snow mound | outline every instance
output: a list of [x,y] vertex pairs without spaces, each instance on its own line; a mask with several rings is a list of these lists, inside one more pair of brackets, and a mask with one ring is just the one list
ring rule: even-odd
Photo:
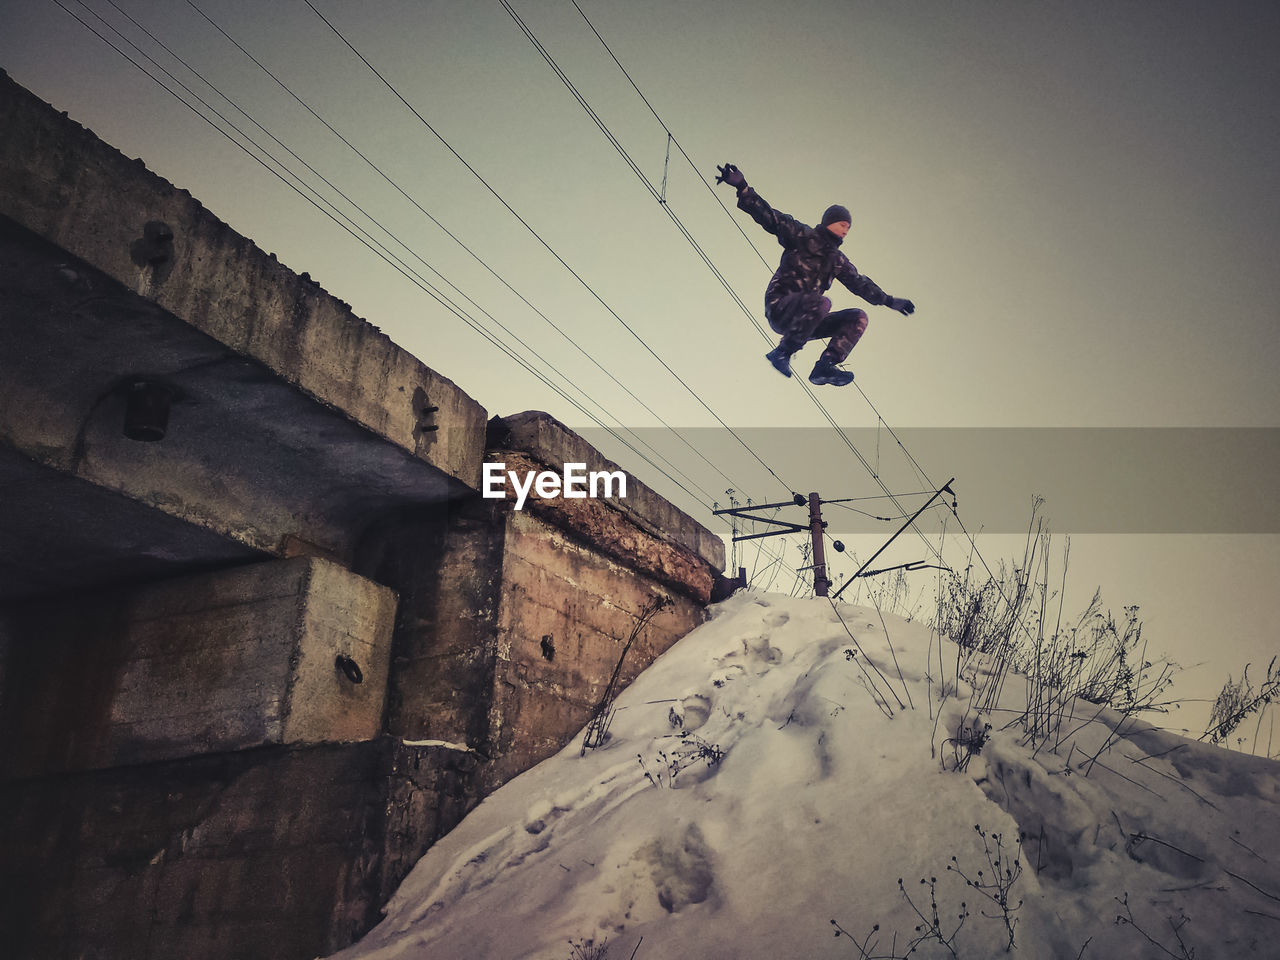
[[[573,943],[608,944],[608,957],[655,960],[681,956],[754,960],[905,955],[966,958],[1275,957],[1280,927],[1280,786],[1277,764],[1190,741],[1092,704],[1077,704],[1060,737],[1033,747],[1019,725],[1021,681],[1010,676],[999,706],[977,715],[970,700],[984,665],[956,679],[957,649],[919,625],[851,606],[743,592],[712,609],[713,618],[667,652],[620,696],[607,743],[580,757],[581,739],[493,794],[422,859],[388,906],[384,922],[341,958],[569,960]],[[977,754],[958,749],[962,727],[991,724]]]

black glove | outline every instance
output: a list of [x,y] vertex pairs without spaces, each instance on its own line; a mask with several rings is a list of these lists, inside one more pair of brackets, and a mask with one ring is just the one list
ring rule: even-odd
[[736,166],[727,162],[724,166],[717,166],[719,174],[716,179],[716,183],[726,183],[737,190],[740,194],[747,186],[747,182],[744,176]]
[[885,306],[904,315],[911,315],[915,309],[914,305],[911,300],[900,298],[888,297]]

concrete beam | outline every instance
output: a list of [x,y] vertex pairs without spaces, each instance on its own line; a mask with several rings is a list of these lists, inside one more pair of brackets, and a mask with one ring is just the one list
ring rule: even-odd
[[0,74],[0,212],[238,354],[254,360],[316,400],[464,483],[478,486],[480,454],[472,440],[483,427],[484,410],[453,383],[423,364],[305,275],[296,274],[225,224],[187,193],[127,157]]
[[5,622],[14,639],[0,693],[0,735],[14,746],[0,763],[0,778],[22,779],[74,770],[99,769],[290,743],[350,742],[374,738],[382,728],[396,600],[394,592],[323,560],[301,557],[255,564],[80,600],[71,610],[61,602],[32,602],[12,608]]
[[[626,498],[598,502],[622,514],[639,529],[652,536],[675,545],[699,557],[717,573],[724,570],[725,550],[721,538],[670,503],[642,482],[629,474]],[[500,417],[499,437],[490,439],[490,445],[496,449],[523,451],[552,470],[561,471],[565,463],[586,463],[588,472],[622,470],[619,466],[606,458],[592,445],[549,414],[536,410]]]
[[[26,575],[5,585],[0,596],[22,596],[54,581],[63,589],[108,585],[136,560],[120,544],[145,539],[150,558],[169,557],[170,574],[222,559],[308,552],[345,559],[369,522],[402,507],[440,503],[468,495],[478,486],[485,421],[484,408],[303,276],[296,275],[213,216],[193,198],[125,157],[0,74],[0,371],[0,567],[25,568]],[[48,516],[84,516],[105,505],[103,522],[85,527],[105,531],[80,554],[104,558],[98,566],[72,561],[65,550],[42,567],[15,545],[49,542]],[[130,390],[137,381],[157,385],[172,398],[164,439],[141,443],[123,435]],[[114,540],[105,534],[134,525],[155,535]],[[39,512],[17,510],[24,497],[39,500]],[[47,484],[51,475],[81,482]]]

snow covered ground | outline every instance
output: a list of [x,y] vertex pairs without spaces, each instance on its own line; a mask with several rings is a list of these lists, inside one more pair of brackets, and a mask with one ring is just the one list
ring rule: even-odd
[[[1024,678],[1009,676],[993,709],[978,714],[973,700],[989,664],[975,664],[956,681],[957,650],[920,623],[879,616],[874,609],[744,592],[711,609],[713,618],[667,652],[619,698],[607,743],[581,756],[581,739],[493,794],[422,859],[389,905],[384,923],[339,957],[441,960],[670,960],[677,957],[775,960],[906,956],[979,958],[1010,955],[1035,958],[1280,958],[1280,764],[1196,743],[1081,701],[1052,739],[1035,749],[1015,720],[1025,707]],[[979,734],[992,727],[977,755],[958,745],[964,727]]]

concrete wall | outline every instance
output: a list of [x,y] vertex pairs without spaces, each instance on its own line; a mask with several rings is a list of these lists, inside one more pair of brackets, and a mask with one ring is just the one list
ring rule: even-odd
[[[0,581],[0,887],[0,953],[29,957],[311,960],[364,933],[415,860],[489,792],[570,741],[599,701],[643,608],[656,597],[668,603],[627,652],[624,683],[700,621],[724,559],[721,541],[631,476],[624,501],[533,499],[524,510],[479,495],[481,462],[505,460],[512,469],[618,469],[551,416],[526,412],[495,423],[489,443],[483,407],[328,294],[232,230],[193,199],[0,76]],[[129,395],[139,379],[170,391],[172,414],[163,438],[144,443],[122,434]]]
[[[309,957],[335,950],[365,931],[417,859],[487,794],[570,741],[598,703],[645,604],[660,596],[669,603],[638,636],[623,665],[624,684],[702,619],[709,563],[602,503],[585,515],[570,501],[543,501],[525,510],[476,495],[450,504],[393,513],[370,527],[352,551],[354,570],[310,556],[264,562],[67,601],[40,599],[7,605],[0,626],[9,648],[0,702],[0,737],[13,746],[0,761],[0,845],[10,853],[0,881],[26,879],[23,897],[0,906],[0,925],[10,923],[28,956],[223,957]],[[355,686],[334,666],[337,653],[352,655],[364,682]],[[543,465],[524,452],[507,449],[486,454]]]
[[[389,696],[387,731],[408,741],[439,740],[473,750],[481,759],[471,791],[475,802],[523,770],[561,749],[590,717],[614,671],[643,608],[660,597],[667,605],[641,632],[623,664],[624,685],[702,619],[714,576],[713,559],[723,563],[723,543],[698,536],[698,526],[685,517],[684,543],[706,547],[710,560],[683,546],[660,524],[646,518],[642,501],[622,510],[625,501],[534,499],[518,512],[511,501],[475,499],[373,531],[360,550],[360,573],[394,588],[402,595],[393,650],[392,690]],[[537,456],[514,447],[536,432],[515,433],[498,426],[486,462],[505,462],[510,469],[548,469],[548,459],[569,445],[539,446]],[[571,442],[573,434],[545,413],[527,413],[503,421],[535,426],[537,432]],[[569,453],[594,466],[607,464],[593,449],[578,446]],[[664,502],[651,493],[650,510]]]
[[511,512],[506,519],[501,607],[499,612],[493,700],[490,711],[492,764],[484,769],[485,786],[491,789],[558,751],[586,723],[597,706],[647,603],[659,597],[668,603],[637,635],[623,662],[621,681],[625,686],[662,652],[705,619],[702,604],[650,577],[623,566],[531,512]]
[[[18,782],[0,783],[0,888],[0,928],[5,956],[30,960],[125,960],[192,960],[196,958],[311,958],[335,951],[370,926],[383,899],[379,871],[390,788],[397,781],[390,743],[381,740],[356,744],[270,747]],[[435,763],[429,769],[435,783],[451,775]]]

